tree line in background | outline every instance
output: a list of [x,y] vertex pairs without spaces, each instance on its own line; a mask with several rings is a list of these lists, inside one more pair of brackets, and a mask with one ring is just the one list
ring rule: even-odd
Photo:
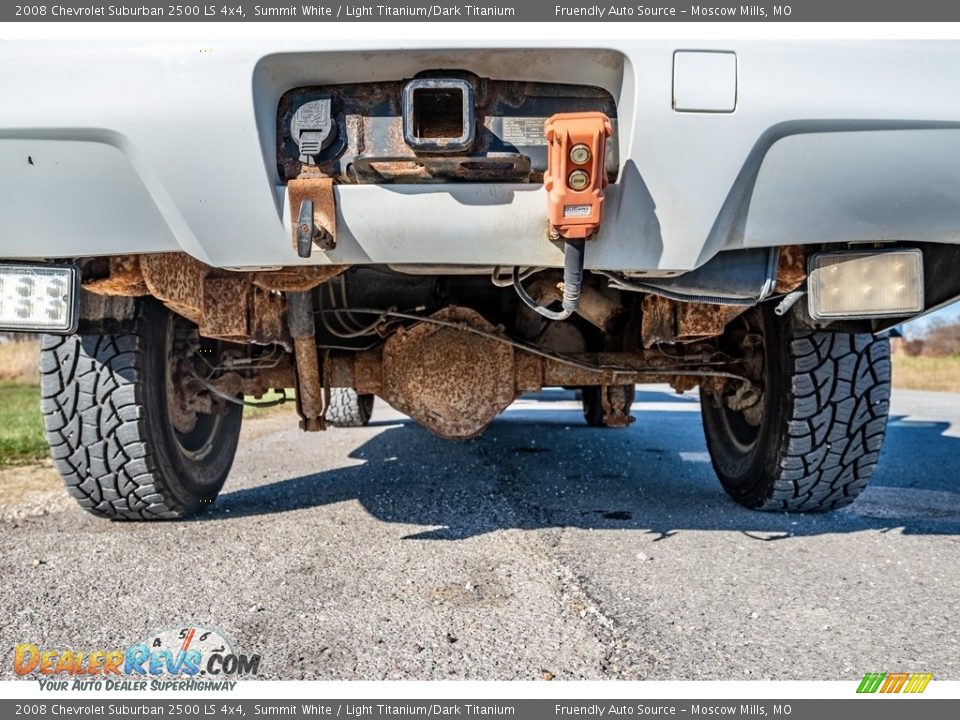
[[935,321],[925,328],[921,334],[900,338],[895,343],[904,354],[913,357],[921,356],[938,357],[960,356],[960,319],[951,321]]

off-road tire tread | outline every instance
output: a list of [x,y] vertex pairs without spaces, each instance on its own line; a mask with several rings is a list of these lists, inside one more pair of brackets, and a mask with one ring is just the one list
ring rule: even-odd
[[333,426],[342,428],[355,427],[361,427],[367,425],[371,417],[361,406],[361,397],[353,388],[331,388],[330,403],[326,415],[327,419]]
[[790,341],[792,367],[788,436],[770,497],[760,510],[827,511],[850,504],[865,489],[877,463],[885,435],[891,395],[891,366],[889,338],[862,334],[801,332]]
[[46,434],[54,464],[64,481],[69,494],[85,509],[96,515],[117,519],[171,519],[184,516],[190,512],[175,496],[158,470],[144,427],[145,417],[140,383],[145,357],[144,340],[136,325],[132,332],[117,335],[47,336],[42,337],[40,363],[41,405]]

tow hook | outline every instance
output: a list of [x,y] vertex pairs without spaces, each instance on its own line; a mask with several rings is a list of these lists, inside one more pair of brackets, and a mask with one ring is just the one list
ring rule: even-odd
[[336,213],[333,180],[327,177],[300,178],[289,181],[287,188],[291,213],[293,246],[300,258],[309,258],[314,248],[326,252],[336,248]]
[[607,115],[599,112],[558,113],[547,120],[544,133],[548,144],[548,159],[544,182],[548,200],[548,212],[551,238],[564,240],[564,275],[561,311],[552,311],[530,300],[515,277],[515,286],[524,302],[538,313],[554,320],[567,319],[578,308],[584,269],[585,241],[595,233],[601,224],[605,189],[607,185],[605,166],[606,140],[612,133],[612,124]]

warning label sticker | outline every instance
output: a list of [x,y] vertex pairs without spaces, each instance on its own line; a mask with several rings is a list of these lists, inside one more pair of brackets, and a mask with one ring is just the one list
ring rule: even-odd
[[545,124],[548,118],[544,117],[503,117],[502,122],[502,140],[507,143],[518,146],[524,145],[528,146],[547,145],[544,129]]
[[591,209],[591,205],[565,205],[563,213],[564,217],[585,217],[590,215]]

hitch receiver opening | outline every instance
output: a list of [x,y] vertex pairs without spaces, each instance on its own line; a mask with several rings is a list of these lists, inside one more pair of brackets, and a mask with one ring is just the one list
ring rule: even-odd
[[405,142],[416,151],[440,153],[469,151],[473,145],[475,134],[474,90],[471,84],[465,80],[452,78],[435,79],[421,78],[410,81],[405,87],[403,94],[403,129]]

